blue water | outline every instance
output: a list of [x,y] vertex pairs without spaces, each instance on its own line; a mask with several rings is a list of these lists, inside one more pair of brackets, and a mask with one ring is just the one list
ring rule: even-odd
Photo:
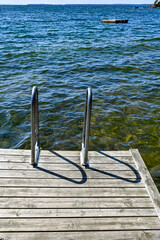
[[[159,74],[160,70],[159,62],[160,58],[160,9],[135,9],[131,6],[69,6],[8,6],[0,7],[0,100],[0,148],[30,148],[30,103],[32,86],[37,85],[39,90],[40,116],[40,128],[41,148],[46,149],[57,149],[80,150],[82,133],[85,92],[88,86],[93,88],[93,102],[90,150],[117,150],[133,148],[138,148],[151,172],[158,187],[160,186],[160,82]],[[99,20],[116,18],[129,19],[128,24],[104,24]]]

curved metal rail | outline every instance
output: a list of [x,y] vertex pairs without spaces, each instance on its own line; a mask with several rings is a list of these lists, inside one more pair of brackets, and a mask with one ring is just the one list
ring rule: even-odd
[[90,88],[87,89],[86,102],[84,118],[83,133],[82,138],[82,142],[81,159],[81,165],[87,166],[88,164],[89,166],[88,153],[89,138],[90,124],[91,115],[92,99],[92,89]]
[[31,165],[36,166],[37,164],[40,151],[39,142],[39,120],[38,103],[38,89],[35,85],[32,89],[31,106]]

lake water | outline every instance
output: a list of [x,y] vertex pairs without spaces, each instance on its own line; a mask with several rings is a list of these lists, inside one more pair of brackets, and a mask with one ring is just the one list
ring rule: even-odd
[[[30,148],[30,120],[30,104],[32,87],[37,84],[39,91],[40,125],[40,137],[42,149],[80,150],[83,124],[83,117],[85,97],[87,87],[93,87],[93,103],[90,138],[90,150],[119,150],[133,148],[138,148],[157,185],[160,190],[160,80],[159,76],[160,70],[159,62],[160,58],[160,9],[135,9],[131,6],[69,6],[8,6],[0,7],[0,89],[0,148]],[[104,24],[99,20],[116,18],[129,19],[128,24]]]

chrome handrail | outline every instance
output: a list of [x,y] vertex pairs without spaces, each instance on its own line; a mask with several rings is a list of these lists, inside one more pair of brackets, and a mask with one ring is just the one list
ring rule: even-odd
[[39,120],[38,103],[38,89],[35,85],[32,89],[31,104],[31,165],[36,166],[37,164],[38,159],[40,151],[39,142]]
[[92,100],[92,90],[93,89],[89,88],[88,87],[86,97],[86,101],[84,117],[83,133],[82,136],[82,142],[81,159],[81,165],[83,165],[85,166],[89,165],[88,154],[89,138],[90,124],[91,116]]

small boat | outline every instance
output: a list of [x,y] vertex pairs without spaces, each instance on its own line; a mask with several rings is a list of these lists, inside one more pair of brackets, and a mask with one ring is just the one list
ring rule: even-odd
[[105,20],[101,20],[101,22],[106,23],[128,23],[128,19],[103,19]]

